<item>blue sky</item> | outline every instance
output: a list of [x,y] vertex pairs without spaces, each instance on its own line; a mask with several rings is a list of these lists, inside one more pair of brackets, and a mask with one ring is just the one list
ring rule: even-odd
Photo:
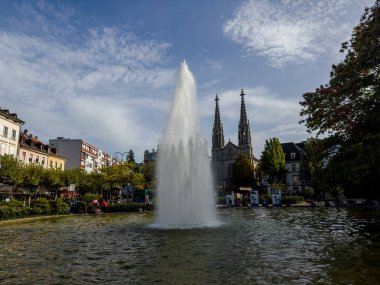
[[303,125],[298,125],[300,108],[298,104],[305,92],[312,91],[320,85],[328,82],[331,65],[341,60],[340,43],[349,39],[353,28],[358,22],[365,8],[374,4],[374,0],[277,0],[228,1],[224,0],[100,1],[10,1],[0,0],[0,107],[17,113],[26,123],[24,127],[44,141],[60,136],[83,139],[112,154],[133,149],[138,161],[142,160],[144,149],[157,148],[167,121],[175,87],[176,74],[184,58],[196,79],[203,134],[211,146],[211,133],[213,121],[215,93],[218,93],[225,138],[237,143],[237,127],[239,118],[240,90],[244,87],[255,155],[259,158],[266,139],[277,136],[282,142],[305,140],[308,136]]

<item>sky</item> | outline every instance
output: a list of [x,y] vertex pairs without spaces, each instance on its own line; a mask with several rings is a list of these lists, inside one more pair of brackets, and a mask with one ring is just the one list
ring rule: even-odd
[[373,6],[374,0],[158,0],[124,0],[22,1],[0,0],[0,107],[18,115],[25,123],[23,127],[46,143],[52,138],[61,137],[84,140],[111,154],[133,150],[137,161],[142,161],[144,150],[157,149],[167,122],[175,89],[176,77],[184,58],[196,80],[202,131],[210,149],[216,93],[220,99],[219,103],[225,138],[237,144],[237,135],[240,107],[240,91],[244,88],[247,114],[250,122],[254,153],[258,159],[268,138],[277,137],[282,142],[300,142],[310,137],[299,117],[301,96],[328,82],[332,64],[339,63],[343,57],[339,52],[341,43],[350,39],[353,28],[358,24],[365,7]]

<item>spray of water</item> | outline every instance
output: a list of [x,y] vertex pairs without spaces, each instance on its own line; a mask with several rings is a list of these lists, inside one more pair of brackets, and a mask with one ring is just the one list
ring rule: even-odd
[[207,145],[201,134],[196,94],[196,83],[185,61],[181,65],[177,81],[174,99],[168,124],[162,141],[160,145],[158,168],[158,200],[159,206],[155,226],[162,228],[189,228],[214,226],[218,224],[216,216],[215,204],[213,196],[210,163],[207,153]]

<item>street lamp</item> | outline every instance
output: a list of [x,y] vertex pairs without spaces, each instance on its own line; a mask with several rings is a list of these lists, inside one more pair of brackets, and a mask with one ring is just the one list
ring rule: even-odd
[[[114,156],[113,154],[113,160],[115,161],[119,161],[120,159],[120,162],[126,161],[127,160],[127,156],[129,152],[125,152],[123,153],[119,152],[115,152]],[[125,160],[124,158],[125,155]]]

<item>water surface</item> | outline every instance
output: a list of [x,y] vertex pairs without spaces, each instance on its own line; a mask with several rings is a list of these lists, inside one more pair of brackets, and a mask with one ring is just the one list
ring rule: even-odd
[[380,276],[380,212],[359,210],[326,208],[256,208],[254,209],[227,209],[219,211],[219,216],[225,225],[215,228],[180,230],[159,230],[148,227],[154,220],[153,213],[137,213],[100,216],[82,215],[25,223],[0,225],[0,284],[207,284],[379,284]]

